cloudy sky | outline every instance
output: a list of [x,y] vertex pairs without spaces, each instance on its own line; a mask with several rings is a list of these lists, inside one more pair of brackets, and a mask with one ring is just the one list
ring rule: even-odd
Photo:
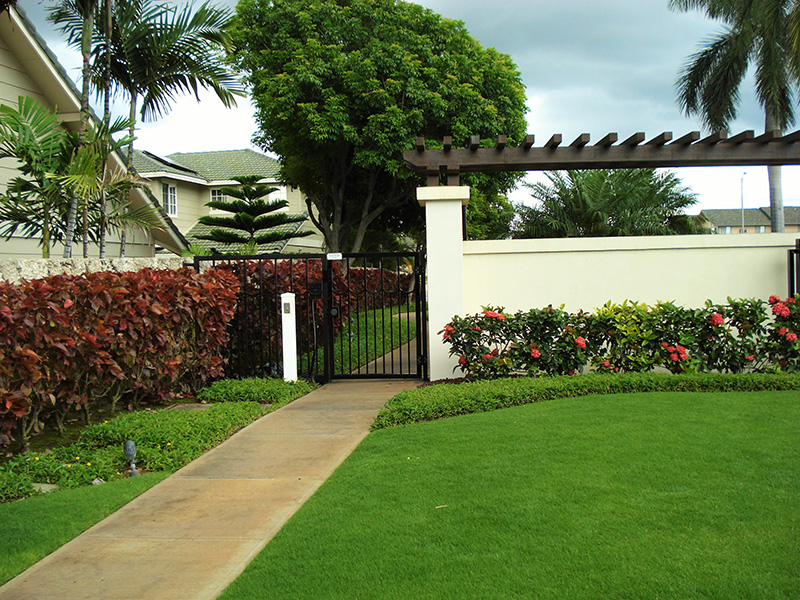
[[[681,67],[702,41],[721,27],[698,12],[677,13],[667,10],[667,0],[572,0],[421,0],[417,2],[449,18],[462,20],[470,33],[481,42],[510,55],[518,66],[527,89],[529,130],[540,143],[557,132],[570,141],[585,131],[596,141],[612,130],[622,139],[643,130],[648,139],[663,131],[672,131],[676,138],[692,130],[702,130],[698,119],[685,117],[676,104],[675,82]],[[255,130],[252,106],[244,99],[236,109],[226,110],[213,95],[205,94],[199,103],[191,96],[176,103],[170,115],[155,123],[143,123],[138,132],[137,146],[160,155],[181,152],[252,147],[250,140]],[[769,205],[766,168],[713,167],[677,169],[678,174],[698,195],[698,208],[739,208],[743,189],[746,209]],[[19,0],[19,4],[28,14],[75,81],[79,79],[79,58],[45,22],[42,0]],[[747,79],[742,89],[742,103],[731,133],[747,129],[763,132],[763,116],[752,92],[752,79]],[[786,205],[800,205],[800,167],[784,167],[784,198]],[[512,195],[515,200],[524,200],[528,195],[522,190]],[[232,7],[235,0],[225,0]]]

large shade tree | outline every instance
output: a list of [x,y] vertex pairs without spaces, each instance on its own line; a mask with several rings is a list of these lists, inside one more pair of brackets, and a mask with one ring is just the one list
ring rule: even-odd
[[[412,148],[417,135],[424,135],[431,146],[451,134],[455,144],[465,144],[474,133],[486,138],[506,133],[518,141],[525,132],[525,96],[519,73],[508,56],[482,46],[470,36],[460,22],[448,20],[416,4],[394,0],[241,0],[238,5],[231,57],[252,86],[259,130],[255,138],[260,146],[281,156],[281,179],[305,193],[309,212],[331,251],[359,250],[369,229],[381,215],[414,202],[414,190],[420,180],[405,168],[401,151]],[[479,177],[467,182],[494,193],[505,191],[519,179],[515,174]]]
[[529,186],[536,206],[517,206],[518,217],[514,225],[513,238],[590,237],[676,234],[697,233],[701,231],[693,219],[685,214],[685,209],[696,203],[696,197],[683,185],[678,177],[670,172],[658,172],[654,169],[597,169],[599,170],[546,172],[549,183],[537,183]]
[[[753,67],[757,98],[765,113],[765,131],[783,130],[794,122],[794,105],[800,62],[797,51],[800,28],[791,25],[798,22],[796,0],[669,0],[669,7],[683,11],[691,9],[703,10],[709,17],[722,21],[726,28],[709,40],[702,49],[690,57],[678,81],[679,100],[686,113],[699,115],[707,126],[714,130],[727,130],[731,122],[736,116],[740,98],[739,89],[748,68]],[[770,213],[773,232],[784,232],[784,218],[780,166],[769,166],[768,170],[770,190]]]

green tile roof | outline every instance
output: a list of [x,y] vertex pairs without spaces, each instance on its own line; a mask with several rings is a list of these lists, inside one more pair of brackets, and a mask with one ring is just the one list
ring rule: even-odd
[[[715,226],[731,226],[729,227],[741,226],[742,213],[741,209],[708,209],[701,211],[700,215],[704,217]],[[769,207],[762,207],[758,209],[745,209],[745,226],[759,226],[764,225],[768,226],[771,224]],[[800,225],[800,207],[784,207],[785,225]]]
[[[742,213],[741,209],[710,209],[701,211],[701,216],[703,216],[715,226],[741,226],[742,218]],[[745,209],[745,226],[751,226],[770,225],[770,218],[760,209]]]
[[171,154],[163,158],[149,152],[134,151],[134,168],[140,173],[165,172],[193,176],[209,182],[213,181],[228,180],[241,176],[257,175],[267,179],[276,179],[280,166],[278,161],[261,153],[249,149],[239,150],[215,151]]
[[216,151],[188,153],[176,153],[169,155],[168,159],[192,170],[208,181],[223,180],[228,180],[238,176],[258,175],[263,178],[276,179],[279,169],[279,162],[271,157],[249,149],[242,150]]
[[[200,239],[196,237],[197,235],[206,234],[216,227],[197,223],[189,232],[186,237],[190,244],[194,244],[209,249],[215,248],[221,252],[234,252],[239,245],[237,244],[227,244],[209,240]],[[284,240],[282,241],[259,245],[257,251],[258,254],[281,252],[290,240]],[[287,223],[273,228],[272,231],[295,233],[301,228],[304,222]],[[307,217],[307,213],[302,213],[302,216]]]

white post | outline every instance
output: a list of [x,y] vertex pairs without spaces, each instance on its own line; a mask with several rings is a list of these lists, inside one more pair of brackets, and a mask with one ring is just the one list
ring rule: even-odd
[[297,381],[297,349],[296,328],[295,305],[295,293],[282,293],[281,298],[282,330],[283,370],[283,377],[285,381],[293,382]]
[[428,311],[429,315],[428,341],[429,353],[429,374],[431,380],[454,377],[453,369],[457,364],[457,359],[448,355],[449,347],[442,343],[442,337],[438,332],[456,315],[464,316],[464,290],[462,224],[462,206],[469,204],[470,188],[466,186],[432,186],[416,188],[418,203],[425,208],[426,218]]

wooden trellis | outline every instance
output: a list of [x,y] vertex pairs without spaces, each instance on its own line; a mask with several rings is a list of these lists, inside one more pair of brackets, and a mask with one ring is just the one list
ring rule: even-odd
[[427,185],[458,185],[460,173],[581,169],[682,167],[697,166],[739,166],[800,164],[800,142],[800,130],[783,136],[776,129],[757,136],[751,129],[729,137],[725,131],[716,132],[702,139],[700,132],[694,131],[674,140],[671,132],[664,132],[645,142],[646,136],[641,131],[618,143],[618,133],[610,133],[590,146],[590,134],[580,134],[570,145],[562,145],[562,134],[554,134],[543,146],[534,147],[534,135],[527,135],[518,147],[507,147],[508,136],[500,134],[492,147],[481,147],[480,136],[472,136],[468,148],[453,148],[451,135],[444,138],[442,149],[426,149],[424,138],[417,137],[416,149],[404,151],[404,159],[409,169],[427,176]]

